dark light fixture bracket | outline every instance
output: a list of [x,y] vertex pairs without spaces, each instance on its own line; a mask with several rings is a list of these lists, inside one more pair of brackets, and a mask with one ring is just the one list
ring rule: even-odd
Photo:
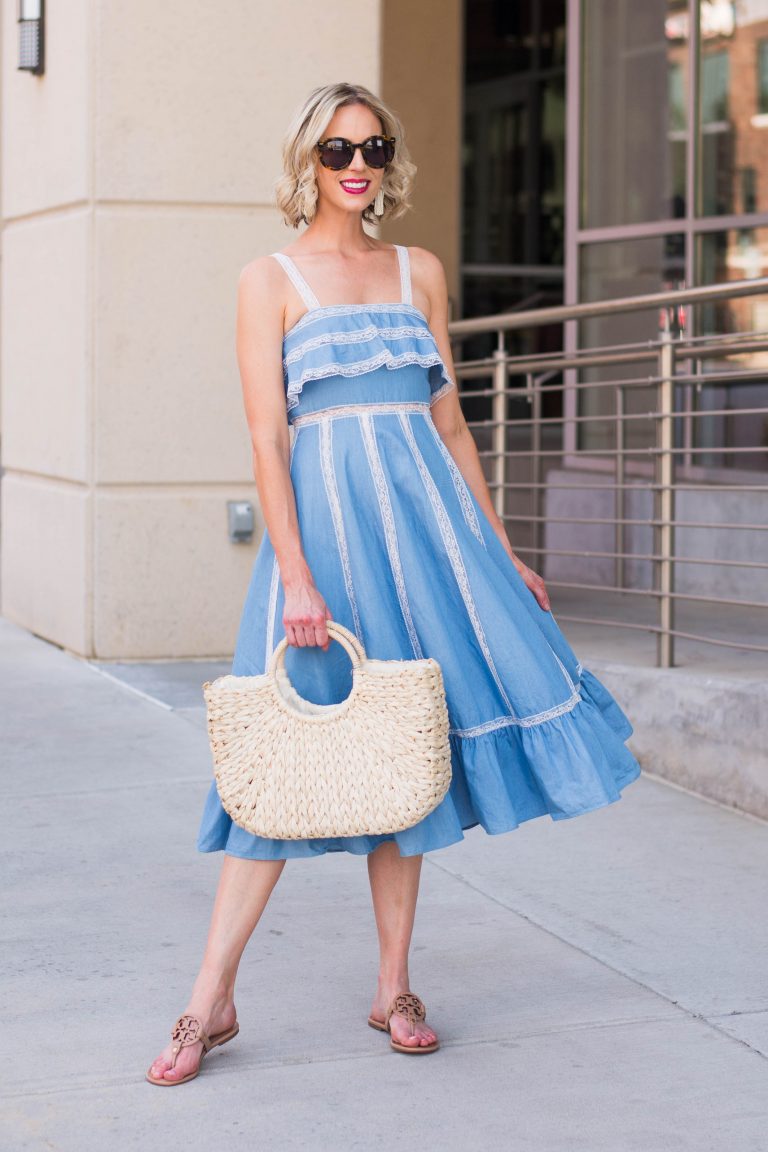
[[19,32],[18,51],[18,70],[24,70],[36,75],[42,75],[44,71],[44,0],[19,0],[18,19]]

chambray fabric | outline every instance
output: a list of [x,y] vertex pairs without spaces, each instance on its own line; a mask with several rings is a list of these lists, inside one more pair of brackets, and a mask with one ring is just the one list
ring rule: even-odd
[[[537,816],[567,819],[614,802],[642,770],[624,742],[632,733],[631,723],[607,689],[577,659],[550,612],[542,610],[516,570],[437,432],[430,408],[453,384],[422,313],[411,304],[407,250],[397,247],[403,275],[402,303],[321,307],[303,280],[300,287],[310,308],[284,339],[284,368],[288,418],[294,426],[290,466],[303,548],[313,577],[334,618],[357,634],[371,659],[435,658],[441,664],[448,706],[453,779],[448,794],[434,811],[413,827],[391,835],[284,841],[256,837],[233,823],[224,810],[212,781],[200,823],[197,848],[253,859],[279,859],[342,851],[366,855],[384,840],[395,840],[403,856],[439,849],[462,839],[463,831],[479,824],[490,834],[504,833]],[[284,595],[272,544],[266,531],[257,551],[241,617],[231,671],[237,675],[260,675],[285,632],[282,622]],[[285,662],[291,682],[303,697],[322,704],[341,701],[351,690],[351,662],[345,650],[333,641],[328,649],[288,647]]]

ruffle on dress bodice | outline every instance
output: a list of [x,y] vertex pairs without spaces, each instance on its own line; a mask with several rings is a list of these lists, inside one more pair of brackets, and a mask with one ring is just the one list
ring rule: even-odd
[[411,303],[326,306],[309,311],[286,334],[283,346],[283,365],[288,411],[296,406],[306,382],[334,376],[355,377],[382,367],[396,369],[413,363],[428,369],[430,404],[456,384],[446,368],[424,315]]
[[297,406],[303,387],[307,382],[336,376],[356,377],[383,367],[396,369],[409,365],[419,365],[427,370],[430,389],[430,404],[456,385],[445,366],[424,313],[413,304],[413,297],[409,254],[406,246],[394,244],[400,272],[401,300],[390,303],[322,305],[292,259],[284,253],[272,253],[283,268],[309,310],[285,334],[283,342],[283,367],[288,412]]

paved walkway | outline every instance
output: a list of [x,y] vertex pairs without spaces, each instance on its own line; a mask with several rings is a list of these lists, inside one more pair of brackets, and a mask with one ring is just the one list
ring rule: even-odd
[[442,1051],[419,1060],[389,1052],[386,1038],[364,1025],[377,969],[365,860],[339,855],[289,863],[243,961],[238,998],[241,1033],[231,1045],[210,1054],[197,1081],[166,1093],[145,1083],[142,1074],[181,1012],[202,946],[221,857],[195,853],[195,833],[211,770],[199,687],[212,665],[94,667],[0,619],[0,743],[3,767],[3,1028],[0,1148],[22,1150],[268,1149],[272,1152],[374,1152],[388,1148],[546,1152],[764,1152],[768,1144],[768,826],[643,776],[611,807],[557,825],[545,817],[495,839],[475,828],[460,845],[426,856],[411,974],[442,1040]]

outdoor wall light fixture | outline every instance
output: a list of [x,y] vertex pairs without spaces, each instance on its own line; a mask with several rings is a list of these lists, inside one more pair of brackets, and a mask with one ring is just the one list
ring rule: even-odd
[[252,539],[254,531],[254,507],[250,501],[227,501],[229,539],[233,542],[247,542]]
[[26,70],[36,75],[41,75],[44,71],[44,0],[19,0],[19,57],[18,70]]

